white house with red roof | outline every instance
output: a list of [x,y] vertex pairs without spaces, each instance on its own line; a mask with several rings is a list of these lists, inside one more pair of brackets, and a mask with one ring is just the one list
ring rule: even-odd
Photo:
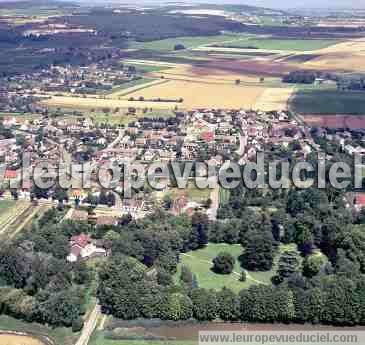
[[83,233],[76,236],[72,236],[70,242],[70,246],[71,248],[70,253],[67,257],[67,262],[76,262],[79,260],[85,260],[89,259],[93,257],[102,256],[107,256],[107,251],[103,248],[97,246],[95,241],[93,241],[89,235]]

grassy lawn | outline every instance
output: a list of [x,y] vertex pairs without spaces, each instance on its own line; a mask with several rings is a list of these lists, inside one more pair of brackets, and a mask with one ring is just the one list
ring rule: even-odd
[[164,52],[169,51],[173,51],[176,44],[183,44],[187,48],[194,48],[202,45],[206,45],[210,44],[223,42],[233,40],[238,37],[235,35],[228,35],[224,35],[210,36],[182,37],[167,39],[160,40],[149,42],[131,42],[129,48],[154,50]]
[[73,345],[78,337],[79,333],[72,333],[71,329],[65,328],[52,328],[42,325],[34,323],[29,323],[6,316],[2,315],[0,317],[0,329],[4,331],[18,331],[43,336],[41,335],[47,336],[54,340],[56,345]]
[[[281,253],[282,253],[286,250],[295,250],[295,246],[289,245],[281,245],[275,259],[274,267],[271,271],[265,272],[258,272],[246,271],[247,275],[247,279],[246,282],[240,282],[239,280],[242,269],[238,259],[243,251],[242,245],[215,244],[211,243],[206,247],[196,251],[192,251],[185,254],[181,254],[180,259],[181,259],[175,279],[178,281],[182,265],[188,266],[196,275],[199,286],[203,288],[219,290],[224,287],[229,288],[236,292],[249,287],[252,285],[262,284],[269,285],[271,284],[271,277],[274,276],[277,268],[277,263]],[[211,270],[212,266],[212,260],[221,252],[229,252],[235,257],[236,261],[234,270],[235,271],[228,275],[220,275],[215,273]]]
[[291,101],[291,109],[295,112],[302,114],[334,115],[338,114],[345,115],[365,115],[365,93],[363,92],[349,91],[343,92],[335,90],[320,90],[310,89],[304,90],[303,89],[297,91]]
[[[199,286],[205,288],[219,290],[225,287],[229,288],[236,292],[237,292],[254,284],[259,284],[254,280],[257,280],[264,284],[270,283],[270,278],[274,273],[273,271],[256,273],[248,272],[246,282],[240,282],[239,280],[242,269],[238,260],[243,251],[242,247],[239,245],[215,244],[209,244],[207,247],[196,251],[189,252],[180,256],[181,261],[178,267],[178,271],[175,277],[178,281],[182,265],[188,266],[196,275]],[[236,258],[235,271],[228,275],[220,275],[215,273],[211,270],[212,266],[212,261],[219,253],[225,251],[231,253]]]
[[249,38],[247,39],[234,41],[234,42],[220,44],[224,47],[238,47],[236,48],[254,47],[258,49],[273,50],[296,51],[305,51],[316,50],[328,47],[335,44],[339,43],[341,41],[333,40],[318,40],[290,39],[281,39],[259,38]]

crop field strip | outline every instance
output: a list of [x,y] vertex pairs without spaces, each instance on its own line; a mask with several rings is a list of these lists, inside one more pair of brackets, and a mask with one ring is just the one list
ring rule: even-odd
[[14,205],[3,212],[0,216],[0,236],[6,236],[10,234],[11,234],[11,230],[14,226],[19,218],[22,218],[31,208],[31,203],[27,202],[19,201],[15,202],[14,201]]

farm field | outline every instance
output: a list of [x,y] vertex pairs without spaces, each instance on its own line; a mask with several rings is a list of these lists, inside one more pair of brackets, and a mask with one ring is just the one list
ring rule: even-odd
[[202,107],[213,108],[252,108],[258,98],[264,90],[264,88],[255,86],[249,87],[238,86],[233,84],[229,85],[221,84],[212,84],[178,80],[172,80],[168,82],[144,89],[128,95],[128,97],[133,97],[137,99],[142,96],[146,99],[153,99],[157,98],[168,99],[174,99],[183,98],[183,102],[179,104],[179,108],[190,109]]
[[150,64],[150,65],[146,63],[128,63],[125,65],[131,66],[136,68],[138,72],[143,73],[156,72],[164,70],[171,68],[171,67],[159,65]]
[[173,341],[169,341],[147,340],[118,340],[106,339],[103,334],[102,332],[97,332],[93,337],[90,342],[89,345],[198,345],[197,341],[189,341],[185,340]]
[[[49,337],[54,341],[55,341],[55,345],[73,345],[78,336],[78,333],[72,333],[71,329],[65,328],[52,328],[42,325],[35,323],[30,323],[19,320],[5,315],[0,315],[0,329],[3,331],[9,331],[28,332],[37,335],[45,335]],[[23,342],[11,343],[8,345],[44,345],[39,341],[37,342]],[[8,344],[3,342],[0,335],[0,345],[6,345]]]
[[94,98],[90,97],[86,98],[73,97],[57,96],[52,96],[51,98],[40,102],[42,105],[53,107],[59,107],[69,109],[73,109],[88,110],[92,109],[101,110],[104,108],[116,109],[117,108],[126,108],[133,107],[139,109],[147,108],[160,109],[166,110],[167,109],[174,109],[177,105],[177,107],[181,107],[181,103],[169,102],[154,102],[132,101],[125,100],[105,99]]
[[150,83],[154,81],[153,79],[149,78],[142,78],[140,79],[136,79],[120,85],[114,88],[113,89],[112,91],[107,93],[107,95],[117,93],[120,91],[126,90],[127,89],[132,88]]
[[302,117],[305,122],[306,123],[311,126],[317,127],[336,128],[344,128],[344,129],[348,128],[353,130],[360,129],[365,129],[365,116],[347,115],[304,115]]
[[318,56],[304,63],[305,68],[322,69],[344,71],[350,71],[357,72],[365,70],[365,39],[363,38],[358,39],[348,40],[326,48],[321,49],[315,52]]
[[7,236],[12,235],[12,232],[16,230],[14,225],[20,220],[23,215],[28,213],[31,205],[29,202],[24,201],[2,200],[0,202],[0,236]]
[[45,345],[41,341],[35,338],[30,337],[10,334],[0,334],[0,343],[4,345]]
[[335,90],[326,90],[305,89],[301,90],[298,90],[291,99],[290,106],[291,110],[300,114],[316,115],[365,115],[365,93],[362,92],[352,91],[343,92]]
[[[226,71],[222,70],[218,67],[203,66],[198,66],[184,65],[182,64],[178,66],[169,70],[155,73],[151,73],[151,76],[163,78],[171,80],[176,80],[191,81],[203,83],[226,84],[232,85],[239,79],[243,83],[247,83],[250,85],[259,84],[259,79],[257,76],[249,75],[243,73]],[[267,82],[278,83],[280,79],[276,78],[271,78],[269,77],[264,80]]]
[[299,39],[284,39],[262,38],[248,38],[245,40],[238,40],[231,43],[223,43],[218,45],[224,47],[240,48],[251,47],[254,49],[277,50],[286,51],[300,51],[298,52],[316,50],[326,48],[336,44],[341,41],[333,40],[313,39],[309,40]]
[[10,200],[1,200],[0,203],[0,220],[2,216],[8,212],[16,205],[16,201]]
[[264,111],[281,110],[288,110],[288,102],[294,90],[293,86],[287,88],[269,88],[264,91],[257,101],[255,105],[255,109]]
[[149,79],[145,78],[143,78],[143,83],[142,81],[139,83],[135,83],[135,85],[130,85],[127,87],[123,88],[118,88],[114,90],[110,93],[108,94],[108,98],[117,99],[121,98],[120,97],[134,92],[148,87],[166,82],[165,80],[158,79],[158,80],[150,78]]
[[174,46],[177,44],[181,44],[185,46],[185,48],[191,48],[203,45],[214,44],[229,41],[235,41],[242,36],[225,34],[225,35],[210,36],[182,37],[160,40],[148,42],[131,42],[128,48],[137,49],[144,49],[160,51],[161,52],[174,51]]

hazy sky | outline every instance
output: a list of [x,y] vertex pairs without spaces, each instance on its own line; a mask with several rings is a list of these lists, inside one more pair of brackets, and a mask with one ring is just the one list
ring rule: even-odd
[[[337,7],[344,7],[349,8],[354,7],[358,8],[361,7],[365,7],[365,0],[244,0],[238,1],[233,0],[229,1],[221,1],[224,2],[240,3],[250,5],[268,7],[279,7],[283,8],[292,7],[299,7],[303,8],[310,7],[324,7],[328,8]],[[217,3],[221,2],[218,0]]]
[[[276,8],[290,8],[295,7],[306,8],[332,8],[337,7],[352,8],[365,8],[365,0],[216,0],[214,1],[204,0],[197,1],[201,2],[226,3],[245,4],[257,6]],[[185,0],[186,3],[191,1]]]
[[[347,8],[365,8],[365,0],[110,0],[110,2],[117,3],[133,3],[133,2],[141,4],[142,3],[158,3],[162,4],[170,2],[174,2],[195,3],[208,3],[221,4],[225,3],[232,4],[244,4],[263,7],[276,8]],[[102,3],[108,1],[102,0],[78,0],[78,1],[91,3],[95,2]]]

